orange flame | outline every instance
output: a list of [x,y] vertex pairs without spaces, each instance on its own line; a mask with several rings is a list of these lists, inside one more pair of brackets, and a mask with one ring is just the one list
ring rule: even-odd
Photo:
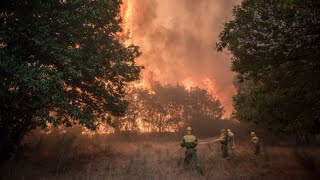
[[[176,55],[182,52],[186,54],[183,43],[185,36],[178,33],[179,37],[175,38],[168,37],[168,39],[174,39],[177,46],[181,45],[181,48],[174,49],[170,46],[166,47],[167,44],[160,40],[162,38],[166,39],[171,27],[167,27],[166,24],[177,21],[177,25],[186,22],[184,16],[175,15],[174,13],[182,13],[186,12],[183,8],[176,11],[171,9],[169,10],[172,14],[166,16],[168,9],[166,9],[169,2],[173,5],[184,4],[182,1],[180,2],[168,0],[152,0],[154,1],[146,0],[142,1],[132,0],[123,0],[121,11],[122,26],[123,32],[120,34],[125,37],[124,44],[127,48],[132,43],[138,44],[143,52],[143,55],[137,60],[137,64],[145,66],[145,68],[142,72],[142,78],[140,81],[132,83],[134,87],[144,88],[148,89],[152,92],[151,88],[154,81],[158,81],[162,83],[176,84],[178,82],[185,86],[186,89],[190,91],[194,87],[198,86],[201,88],[207,89],[212,96],[220,100],[221,104],[225,107],[224,117],[228,117],[233,110],[231,96],[235,94],[235,90],[231,82],[227,83],[226,82],[216,78],[221,78],[221,75],[214,77],[212,73],[194,76],[192,71],[190,75],[190,69],[182,67],[179,77],[174,77],[169,71],[168,75],[164,73],[173,69],[164,67],[169,66],[173,63],[162,60],[160,59],[172,59],[172,62],[176,60],[178,65],[181,65]],[[194,32],[187,28],[192,28],[191,26],[184,25],[180,28],[181,31],[177,28],[172,32],[182,32],[191,33]],[[213,55],[205,49],[201,49],[205,55],[199,57],[206,58],[217,55]],[[195,37],[205,44],[208,42],[204,40],[208,35],[200,35]],[[150,13],[150,16],[155,18],[145,19],[145,13]],[[202,30],[206,33],[206,29],[209,29],[209,26],[202,25]],[[213,15],[212,11],[207,10],[205,13]],[[209,0],[205,0],[204,5],[212,2]],[[212,4],[222,5],[227,3],[214,3]],[[222,73],[229,77],[231,73],[226,73]],[[218,56],[215,58],[225,58],[227,57]],[[212,69],[220,72],[217,67]],[[159,62],[151,61],[155,59],[161,61]],[[239,0],[231,0],[234,3]],[[225,67],[222,63],[219,67]],[[210,32],[213,27],[211,27],[210,25]],[[148,2],[156,2],[155,4]],[[165,27],[161,29],[157,27]],[[217,5],[217,9],[220,10],[220,9]],[[156,12],[155,15],[151,13]],[[187,72],[185,75],[183,71]]]
[[184,86],[186,90],[190,91],[192,87],[195,87],[196,85],[194,81],[192,80],[190,79],[192,78],[188,78],[186,79],[181,82],[183,86]]
[[121,17],[123,22],[122,23],[123,34],[126,36],[125,39],[125,46],[130,46],[128,45],[132,44],[131,37],[132,39],[132,31],[130,29],[132,28],[132,24],[133,8],[133,1],[131,0],[124,0],[122,5],[121,8]]

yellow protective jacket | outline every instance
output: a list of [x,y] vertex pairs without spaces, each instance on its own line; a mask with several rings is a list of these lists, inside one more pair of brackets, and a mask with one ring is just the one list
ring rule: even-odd
[[258,144],[259,142],[259,138],[255,136],[253,136],[251,140],[253,144]]
[[195,148],[198,144],[197,139],[194,135],[190,134],[186,134],[188,135],[185,135],[180,143],[180,144],[182,147],[186,147],[187,149],[191,148]]
[[229,131],[227,132],[229,143],[230,141],[231,148],[235,148],[234,135],[231,131]]
[[228,140],[228,137],[226,133],[222,133],[221,132],[220,137],[219,139],[221,144],[227,144]]

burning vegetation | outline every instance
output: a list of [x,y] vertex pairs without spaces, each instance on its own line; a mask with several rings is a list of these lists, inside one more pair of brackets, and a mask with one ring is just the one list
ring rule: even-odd
[[[320,131],[319,54],[320,4],[314,0],[291,0],[281,1],[247,0],[216,1],[208,0],[68,0],[34,1],[17,0],[0,2],[0,21],[0,179],[217,179],[273,179],[277,177],[285,179],[315,179],[320,176],[319,135]],[[192,159],[196,166],[184,167]],[[223,53],[225,49],[232,54]]]
[[220,101],[225,110],[224,117],[229,117],[233,109],[231,96],[235,94],[235,90],[232,84],[233,74],[228,70],[230,67],[230,56],[225,53],[218,53],[214,51],[214,43],[218,41],[219,32],[222,30],[223,24],[231,15],[225,12],[231,12],[232,8],[239,0],[218,1],[206,0],[199,1],[181,0],[123,0],[122,13],[124,31],[128,33],[129,41],[139,45],[143,54],[137,59],[137,63],[145,67],[142,71],[142,78],[141,83],[145,88],[150,88],[155,81],[165,84],[169,84],[173,85],[181,83],[187,87],[196,86],[208,90],[209,93]]

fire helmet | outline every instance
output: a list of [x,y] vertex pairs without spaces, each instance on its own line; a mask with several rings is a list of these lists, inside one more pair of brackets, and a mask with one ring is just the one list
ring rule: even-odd
[[186,128],[186,131],[192,131],[192,128],[190,126]]

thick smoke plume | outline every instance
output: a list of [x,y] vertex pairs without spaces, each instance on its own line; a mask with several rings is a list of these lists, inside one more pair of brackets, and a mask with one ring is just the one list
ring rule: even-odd
[[218,40],[218,36],[226,21],[231,18],[233,6],[237,4],[240,0],[126,0],[124,3],[126,8],[125,25],[130,35],[132,42],[140,47],[143,54],[137,61],[141,65],[145,66],[143,73],[143,85],[147,86],[154,81],[159,81],[162,83],[172,83],[170,84],[182,83],[187,86],[199,86],[207,89],[214,96],[220,100],[226,111],[224,116],[228,116],[232,111],[232,96],[235,92],[234,88],[232,84],[233,74],[230,70],[230,60],[231,56],[225,53],[219,53],[215,51],[215,44]]

